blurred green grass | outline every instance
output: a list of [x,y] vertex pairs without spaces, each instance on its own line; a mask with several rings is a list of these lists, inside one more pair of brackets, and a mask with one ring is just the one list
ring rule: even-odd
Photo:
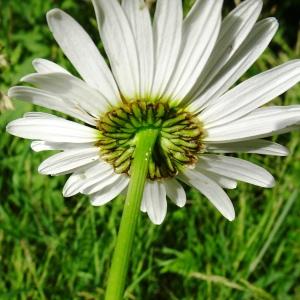
[[[108,270],[122,210],[123,198],[119,197],[110,204],[99,208],[91,207],[87,198],[78,196],[65,200],[60,193],[66,178],[62,176],[51,178],[37,174],[37,167],[49,153],[32,153],[28,142],[5,134],[5,127],[8,122],[27,111],[40,109],[14,100],[15,110],[4,109],[10,104],[5,95],[9,86],[15,85],[22,76],[32,71],[31,62],[34,57],[48,58],[72,69],[55,43],[46,25],[45,12],[54,7],[65,9],[77,19],[91,34],[95,41],[99,42],[92,6],[86,1],[29,0],[25,2],[2,0],[0,4],[1,11],[0,20],[0,88],[1,92],[0,187],[1,191],[0,220],[0,299],[102,299]],[[241,183],[237,189],[229,192],[237,212],[237,219],[232,223],[225,220],[196,190],[187,188],[189,202],[185,208],[179,210],[170,204],[165,222],[159,227],[152,225],[146,216],[142,215],[137,233],[126,294],[127,299],[156,299],[187,300],[198,299],[221,300],[268,299],[289,300],[300,299],[300,196],[299,192],[300,162],[299,131],[273,139],[288,146],[292,154],[286,158],[265,157],[254,155],[242,155],[247,159],[265,166],[273,173],[277,181],[276,188],[265,190]],[[299,17],[294,14],[300,7],[298,0],[286,1],[265,1],[264,16],[278,16],[281,27],[270,47],[243,78],[250,76],[300,55]],[[300,103],[300,85],[274,101],[278,104]],[[225,1],[225,12],[234,7],[234,1]],[[184,6],[187,12],[193,1],[186,0]]]

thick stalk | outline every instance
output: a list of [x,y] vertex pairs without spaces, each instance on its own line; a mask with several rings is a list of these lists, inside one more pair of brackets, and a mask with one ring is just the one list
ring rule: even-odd
[[132,247],[140,209],[145,183],[148,171],[149,159],[153,149],[158,133],[157,129],[148,128],[150,129],[143,129],[136,134],[136,147],[131,169],[131,178],[124,207],[116,244],[114,252],[106,290],[105,300],[119,300],[123,299],[124,290]]

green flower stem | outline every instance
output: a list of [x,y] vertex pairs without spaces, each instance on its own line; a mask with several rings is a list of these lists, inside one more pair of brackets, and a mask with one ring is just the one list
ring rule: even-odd
[[129,186],[120,226],[109,275],[106,293],[105,300],[119,300],[123,299],[124,290],[127,274],[130,256],[139,215],[144,188],[148,171],[149,161],[158,133],[157,129],[148,128],[140,130],[135,136],[136,148],[131,169],[131,178]]

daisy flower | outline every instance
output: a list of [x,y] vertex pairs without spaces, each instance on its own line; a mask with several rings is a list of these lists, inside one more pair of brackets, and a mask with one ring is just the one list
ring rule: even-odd
[[235,218],[233,205],[224,190],[236,188],[238,180],[270,189],[275,183],[271,174],[261,167],[249,162],[226,154],[246,152],[267,155],[285,156],[289,153],[285,147],[265,139],[272,135],[292,131],[300,121],[300,106],[263,106],[296,84],[300,78],[300,60],[294,60],[257,75],[237,85],[232,86],[250,67],[267,47],[277,30],[278,24],[274,18],[268,18],[257,21],[262,8],[262,0],[246,0],[239,5],[222,20],[222,1],[197,0],[187,15],[183,17],[182,0],[157,0],[153,19],[147,5],[141,0],[123,0],[121,4],[116,0],[93,0],[101,39],[110,65],[108,65],[90,37],[72,17],[59,9],[54,9],[47,13],[47,20],[54,37],[66,56],[77,70],[81,78],[77,77],[53,62],[43,59],[37,59],[32,62],[36,72],[26,76],[21,80],[32,85],[11,87],[9,96],[57,111],[72,117],[75,121],[40,112],[31,112],[7,125],[7,131],[16,136],[33,140],[31,146],[34,151],[56,150],[60,151],[42,162],[38,169],[41,174],[52,175],[71,174],[63,188],[63,196],[69,197],[79,193],[89,195],[92,205],[98,206],[107,203],[126,190],[131,177],[132,163],[136,150],[136,135],[146,129],[154,129],[157,134],[149,162],[147,177],[140,210],[147,213],[153,223],[160,224],[164,220],[167,210],[167,197],[181,208],[186,204],[186,195],[181,183],[196,187],[229,221]]

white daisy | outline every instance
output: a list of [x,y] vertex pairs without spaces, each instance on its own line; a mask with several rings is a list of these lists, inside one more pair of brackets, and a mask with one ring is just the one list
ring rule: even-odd
[[285,147],[264,139],[269,136],[290,131],[300,122],[300,105],[261,107],[294,85],[300,80],[300,60],[294,60],[255,76],[232,88],[233,84],[243,75],[267,47],[279,25],[273,17],[257,21],[262,7],[262,0],[246,0],[222,20],[222,1],[197,0],[187,16],[183,18],[181,0],[157,0],[155,14],[152,22],[147,5],[141,0],[123,0],[121,5],[117,0],[93,0],[101,37],[110,66],[106,62],[91,39],[80,25],[66,13],[58,9],[51,10],[47,15],[48,24],[58,44],[83,79],[77,78],[61,67],[45,59],[37,59],[32,62],[36,73],[25,76],[22,80],[35,86],[15,86],[8,91],[10,96],[66,114],[82,122],[71,121],[45,113],[29,113],[7,125],[7,131],[13,135],[34,140],[31,145],[34,151],[55,150],[61,151],[44,161],[38,169],[41,174],[56,175],[71,174],[64,187],[63,194],[67,197],[80,193],[90,195],[92,205],[102,205],[110,201],[127,188],[130,178],[130,168],[135,149],[135,133],[142,128],[151,127],[159,130],[149,168],[141,209],[148,214],[153,223],[160,224],[166,215],[167,207],[167,197],[180,207],[186,204],[186,195],[180,181],[198,189],[228,220],[233,220],[235,215],[233,206],[223,188],[233,189],[241,181],[264,187],[271,187],[275,184],[272,175],[262,168],[244,160],[223,154],[241,152],[283,156],[289,153]]

